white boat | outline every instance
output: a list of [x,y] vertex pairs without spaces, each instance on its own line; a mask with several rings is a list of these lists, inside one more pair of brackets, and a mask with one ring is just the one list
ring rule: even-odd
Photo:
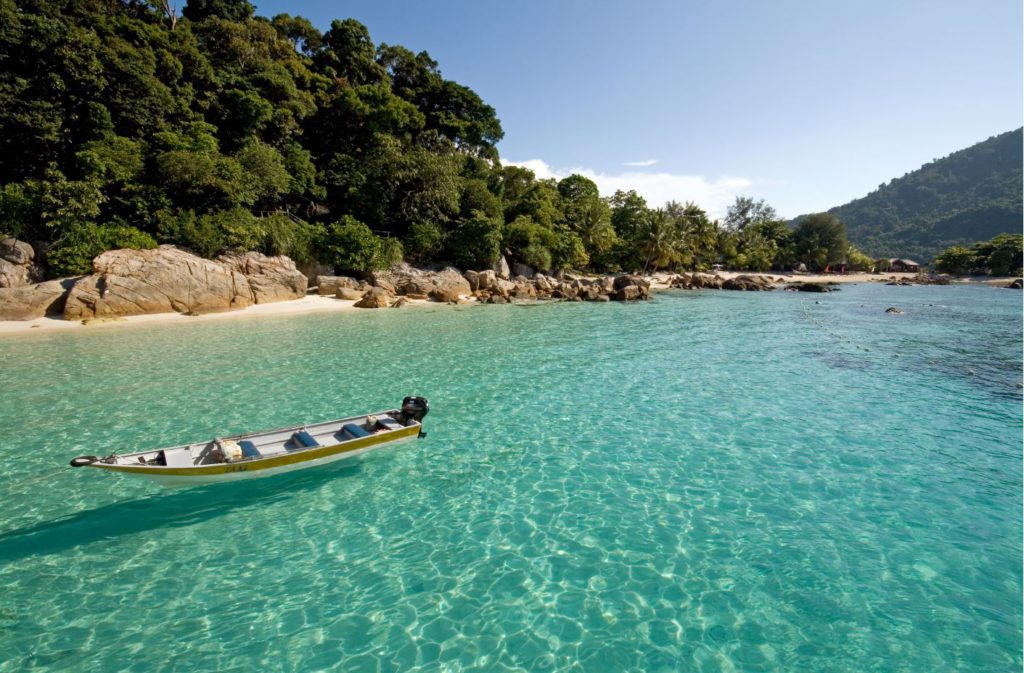
[[106,457],[80,456],[71,460],[72,467],[87,467],[147,478],[168,487],[190,486],[264,477],[350,458],[372,450],[425,436],[422,430],[422,420],[430,410],[426,398],[409,396],[404,399],[401,408],[319,423],[245,434],[189,444],[134,453],[114,454]]

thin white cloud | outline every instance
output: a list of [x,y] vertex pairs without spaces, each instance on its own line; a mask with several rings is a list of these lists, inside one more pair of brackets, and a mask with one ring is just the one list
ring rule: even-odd
[[648,172],[628,171],[614,174],[597,172],[591,169],[581,167],[569,168],[553,168],[540,158],[524,161],[502,161],[506,165],[514,165],[530,169],[538,179],[554,178],[560,180],[574,173],[594,180],[602,196],[609,196],[618,190],[634,190],[645,199],[651,208],[660,207],[672,199],[682,203],[692,201],[705,210],[712,219],[722,219],[737,196],[748,194],[753,183],[749,178],[725,176],[712,180],[702,176],[683,175],[664,172]]
[[647,159],[649,160],[636,161],[624,162],[623,165],[630,167],[648,167],[656,164],[659,161],[656,159]]

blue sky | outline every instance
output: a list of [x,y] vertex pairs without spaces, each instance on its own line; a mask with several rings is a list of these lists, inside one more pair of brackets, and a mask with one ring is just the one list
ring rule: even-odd
[[304,16],[324,30],[334,18],[352,17],[367,25],[373,40],[430,52],[445,76],[471,88],[498,111],[506,136],[498,147],[503,161],[528,164],[543,177],[579,172],[595,180],[605,195],[618,188],[636,188],[655,207],[670,198],[694,201],[718,217],[738,194],[764,199],[787,218],[840,205],[932,160],[1022,125],[1022,20],[1020,0],[816,0],[635,0],[628,2],[569,0],[469,1],[255,0],[258,15],[285,13]]

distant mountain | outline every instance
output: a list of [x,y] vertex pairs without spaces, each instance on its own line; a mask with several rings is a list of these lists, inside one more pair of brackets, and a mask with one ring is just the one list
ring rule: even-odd
[[919,169],[882,185],[866,196],[828,211],[846,223],[848,239],[869,256],[910,258],[925,264],[949,246],[987,240],[1000,233],[1021,233],[1024,217],[1022,203],[1023,175],[1022,128],[994,137],[923,166]]

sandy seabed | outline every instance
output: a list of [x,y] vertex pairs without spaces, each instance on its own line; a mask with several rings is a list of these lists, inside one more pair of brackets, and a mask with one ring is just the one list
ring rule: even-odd
[[[192,316],[175,313],[165,313],[83,321],[72,321],[51,317],[39,318],[27,321],[0,321],[0,335],[51,332],[57,330],[89,330],[106,329],[132,325],[159,323],[180,323],[215,320],[255,318],[266,316],[289,315],[323,312],[355,311],[354,301],[337,299],[330,296],[308,295],[302,299],[255,305],[239,310]],[[775,280],[782,279],[787,283],[803,282],[826,283],[852,283],[887,282],[893,279],[911,279],[918,274],[907,273],[872,274],[868,273],[830,274],[806,274],[776,273],[756,274],[724,271],[717,274],[721,277],[729,278],[741,275],[762,275]],[[651,282],[653,291],[667,290],[669,281],[676,273],[659,273],[647,277]],[[412,300],[410,305],[431,303],[424,300]],[[998,279],[989,279],[984,282],[995,283]]]

